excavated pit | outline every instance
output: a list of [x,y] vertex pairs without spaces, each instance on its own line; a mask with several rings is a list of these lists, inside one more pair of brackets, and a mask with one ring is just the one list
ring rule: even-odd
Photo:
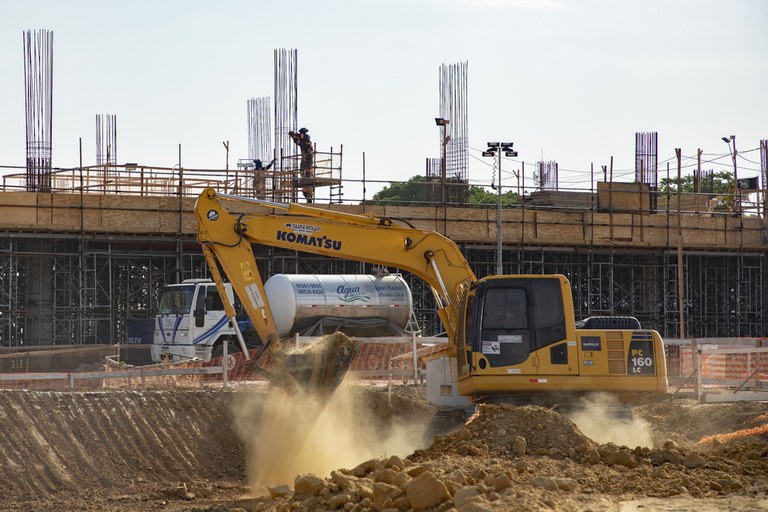
[[[415,446],[435,409],[425,402],[420,389],[409,387],[379,388],[343,385],[337,398],[323,405],[333,421],[306,422],[296,438],[287,436],[285,424],[274,422],[274,409],[263,389],[232,391],[213,390],[56,392],[0,391],[0,488],[4,510],[203,511],[258,510],[489,510],[716,510],[729,512],[768,509],[768,403],[699,405],[692,401],[671,399],[634,407],[634,414],[648,423],[652,440],[645,446],[596,442],[567,418],[551,410],[532,406],[483,405],[461,430],[436,438],[427,446]],[[282,472],[266,479],[256,476],[278,466],[281,441],[306,451]],[[315,412],[303,405],[290,414],[310,415]],[[313,430],[317,436],[312,442],[304,437]],[[279,448],[266,457],[265,447]],[[393,432],[411,434],[399,438]]]

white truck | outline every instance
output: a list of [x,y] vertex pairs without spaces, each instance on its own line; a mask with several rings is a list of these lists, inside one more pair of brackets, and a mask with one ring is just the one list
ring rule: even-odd
[[[284,338],[298,333],[314,336],[325,334],[339,330],[354,336],[400,336],[412,317],[412,297],[408,285],[400,275],[301,275],[275,274],[263,285],[272,310],[279,335]],[[207,361],[223,355],[223,347],[226,342],[228,354],[234,355],[240,348],[234,326],[227,319],[222,301],[214,282],[209,279],[190,279],[166,287],[161,296],[155,326],[151,353],[153,362],[159,362],[166,358],[173,362],[195,360]],[[243,333],[247,344],[260,344],[258,337],[250,336],[250,320],[238,321],[238,328]],[[234,295],[230,283],[225,283],[227,298],[234,306]],[[231,359],[229,368],[234,368],[235,360]]]
[[[209,279],[188,279],[179,284],[168,285],[162,293],[154,327],[153,344],[151,352],[153,362],[160,362],[167,357],[170,362],[197,360],[210,361],[212,357],[220,357],[223,353],[223,344],[228,343],[228,353],[233,354],[237,348],[237,337],[224,312],[224,306],[215,284]],[[233,302],[234,296],[231,285],[227,283],[226,288],[229,302]]]

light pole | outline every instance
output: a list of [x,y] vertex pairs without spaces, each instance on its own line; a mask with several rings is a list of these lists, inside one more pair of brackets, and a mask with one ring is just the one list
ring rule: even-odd
[[447,201],[447,195],[446,186],[447,176],[446,178],[447,171],[446,152],[447,144],[450,140],[450,136],[446,135],[447,127],[450,121],[448,119],[440,118],[435,118],[435,122],[437,126],[442,126],[442,149],[441,172],[441,204],[445,205]]
[[[737,160],[736,137],[735,135],[730,135],[730,137],[722,137],[722,140],[728,144],[729,150],[730,155],[731,153],[732,159],[734,172],[733,187],[733,206],[739,208],[736,210],[740,212],[740,200],[737,202],[737,196],[736,194],[740,192],[738,183],[737,168]],[[739,200],[740,198],[740,193],[739,195]]]
[[510,142],[487,142],[488,149],[482,153],[482,157],[494,157],[498,155],[498,187],[491,184],[492,188],[497,188],[497,244],[496,267],[496,275],[503,275],[502,262],[502,205],[501,166],[502,150],[506,157],[515,157],[519,154],[512,149],[514,143]]

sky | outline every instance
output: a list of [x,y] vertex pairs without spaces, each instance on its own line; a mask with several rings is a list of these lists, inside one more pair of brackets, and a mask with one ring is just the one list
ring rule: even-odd
[[[468,61],[470,183],[487,187],[493,178],[492,160],[479,155],[488,141],[513,141],[520,156],[502,161],[503,188],[515,185],[524,161],[527,187],[532,187],[530,164],[540,160],[559,162],[561,188],[590,188],[590,165],[597,175],[613,156],[614,181],[633,181],[635,132],[658,131],[660,179],[665,176],[667,161],[676,175],[675,148],[682,148],[684,172],[691,171],[698,148],[704,151],[704,169],[731,170],[730,148],[720,137],[736,135],[739,177],[757,176],[760,167],[759,140],[768,138],[768,2],[760,0],[427,0],[347,1],[177,0],[0,0],[0,166],[24,166],[25,157],[24,79],[22,33],[29,28],[54,30],[53,167],[77,167],[79,159],[78,140],[82,139],[85,166],[96,164],[95,115],[117,115],[118,162],[170,167],[177,163],[180,143],[184,168],[223,169],[227,157],[222,141],[230,140],[230,163],[248,156],[246,104],[250,97],[273,96],[273,49],[298,49],[298,117],[321,152],[343,145],[344,200],[360,200],[364,152],[368,198],[391,180],[403,180],[424,173],[425,158],[440,156],[440,134],[434,120],[439,114],[439,65]],[[24,171],[0,169],[3,174]]]

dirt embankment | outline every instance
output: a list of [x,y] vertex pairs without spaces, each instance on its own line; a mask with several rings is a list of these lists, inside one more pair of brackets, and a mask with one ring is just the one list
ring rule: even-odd
[[[4,510],[193,511],[232,511],[389,510],[469,511],[576,510],[670,510],[727,511],[768,510],[768,436],[757,427],[768,423],[768,403],[701,406],[691,401],[670,400],[633,408],[636,416],[646,420],[650,441],[639,447],[596,440],[569,419],[553,411],[531,406],[484,405],[460,430],[419,445],[428,418],[434,410],[416,388],[396,387],[391,394],[382,389],[345,386],[346,390],[324,407],[319,420],[289,429],[279,421],[316,414],[305,404],[282,398],[276,410],[260,392],[199,391],[55,393],[13,391],[0,393],[0,491]],[[744,430],[753,434],[729,437],[700,444],[702,437]],[[315,431],[314,441],[303,433]]]

